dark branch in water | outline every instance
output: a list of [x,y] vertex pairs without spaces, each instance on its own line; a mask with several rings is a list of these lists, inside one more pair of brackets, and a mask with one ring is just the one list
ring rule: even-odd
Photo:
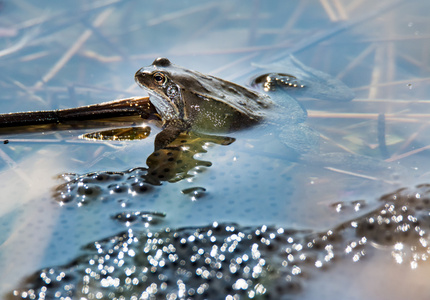
[[144,119],[155,118],[157,113],[154,106],[149,101],[149,97],[139,98],[133,98],[135,97],[119,100],[75,108],[46,111],[27,112],[23,112],[3,114],[0,115],[0,127],[13,127],[35,125],[62,123],[77,121],[91,120],[116,117],[139,115]]

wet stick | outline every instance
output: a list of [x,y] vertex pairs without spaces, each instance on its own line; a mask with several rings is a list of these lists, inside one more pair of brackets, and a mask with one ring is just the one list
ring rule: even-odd
[[157,116],[155,109],[149,101],[148,97],[140,98],[130,98],[75,108],[54,110],[44,111],[11,113],[0,115],[0,127],[13,127],[34,125],[51,124],[61,123],[73,121],[81,121],[126,116],[139,115],[143,118],[146,119]]

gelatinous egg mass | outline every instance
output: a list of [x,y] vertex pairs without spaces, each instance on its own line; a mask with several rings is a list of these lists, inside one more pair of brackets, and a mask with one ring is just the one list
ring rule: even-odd
[[[430,207],[429,195],[430,185],[422,185],[413,190],[402,189],[380,198],[380,206],[369,213],[324,231],[302,230],[274,227],[264,225],[244,227],[234,223],[214,223],[208,226],[174,229],[168,228],[158,231],[142,231],[130,229],[117,235],[88,244],[85,248],[85,253],[78,257],[70,264],[48,267],[28,278],[25,286],[12,292],[14,296],[26,299],[179,299],[243,299],[264,297],[268,299],[288,299],[292,296],[301,294],[312,281],[325,276],[352,262],[366,264],[371,257],[380,254],[399,264],[404,262],[413,269],[428,261],[430,221],[429,217]],[[116,216],[116,218],[132,221],[151,214],[136,213]],[[362,201],[351,204],[355,206],[364,205]]]

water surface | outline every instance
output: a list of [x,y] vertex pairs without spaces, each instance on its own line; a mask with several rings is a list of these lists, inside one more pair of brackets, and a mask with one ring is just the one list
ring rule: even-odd
[[[287,298],[323,299],[404,298],[427,299],[430,292],[425,281],[428,273],[428,207],[406,199],[424,200],[428,195],[426,188],[416,189],[415,185],[428,183],[427,132],[429,82],[428,51],[428,4],[424,1],[384,1],[376,5],[369,0],[350,1],[251,2],[205,1],[199,3],[167,1],[156,3],[133,1],[64,2],[60,5],[42,0],[37,6],[29,1],[4,3],[0,11],[1,112],[67,108],[145,94],[134,82],[133,75],[140,67],[150,64],[156,57],[165,56],[176,64],[247,85],[260,66],[276,67],[279,61],[292,54],[304,64],[343,81],[356,95],[351,102],[335,93],[295,95],[308,111],[307,125],[321,134],[320,146],[314,152],[327,157],[323,162],[310,156],[304,161],[291,160],[285,146],[273,132],[257,127],[194,143],[195,155],[171,153],[175,160],[186,159],[189,169],[168,180],[150,181],[147,169],[162,165],[167,177],[172,168],[167,152],[152,157],[154,137],[161,129],[135,118],[59,128],[51,127],[2,132],[1,139],[9,141],[0,148],[1,181],[0,246],[1,294],[7,294],[16,289],[21,296],[28,288],[22,281],[45,267],[78,277],[97,251],[97,244],[109,249],[106,239],[132,233],[143,242],[129,246],[137,251],[146,245],[147,232],[164,232],[167,228],[188,235],[218,224],[222,230],[216,235],[219,240],[230,237],[230,226],[251,236],[249,247],[235,249],[232,253],[241,257],[249,252],[253,242],[262,243],[256,232],[265,226],[285,239],[275,251],[260,245],[261,254],[274,258],[270,263],[278,277],[265,270],[248,290],[242,281],[224,275],[225,295],[237,293],[251,297],[250,291],[270,294],[274,299]],[[317,268],[317,259],[305,268],[297,261],[283,266],[288,237],[309,243],[313,234],[325,234],[331,230],[340,238],[327,244],[338,248],[323,270]],[[126,141],[90,140],[79,138],[83,134],[131,125],[152,127],[146,139]],[[391,226],[368,231],[356,231],[350,228],[351,221],[366,224],[372,216],[384,218],[384,207],[391,213]],[[359,260],[345,251],[352,242],[359,242],[364,235],[369,241],[359,249]],[[411,188],[407,195],[398,193],[401,205],[381,196],[403,187]],[[278,284],[287,281],[296,284],[282,290],[265,284],[269,279]],[[324,250],[302,252],[309,257],[330,255]],[[57,200],[69,190],[73,197],[63,203]],[[398,236],[398,226],[405,226],[405,236]],[[214,299],[213,286],[205,296]],[[187,286],[207,282],[200,278]],[[386,234],[394,234],[394,240],[386,241]],[[300,276],[294,269],[294,264],[303,270]],[[59,291],[67,284],[60,280]],[[100,295],[108,299],[105,288]],[[192,254],[184,250],[185,259]],[[64,179],[73,181],[64,186]]]

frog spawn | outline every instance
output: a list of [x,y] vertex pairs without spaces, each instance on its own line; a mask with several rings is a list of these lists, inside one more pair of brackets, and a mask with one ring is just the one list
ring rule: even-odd
[[[197,135],[193,133],[183,133],[165,149],[157,150],[148,157],[147,162],[148,167],[142,167],[130,169],[122,172],[94,172],[81,175],[70,173],[64,174],[60,176],[65,182],[57,187],[54,191],[54,198],[63,205],[69,203],[76,203],[79,207],[94,201],[108,201],[115,196],[124,195],[124,198],[130,199],[130,196],[141,195],[151,191],[156,186],[160,185],[164,181],[176,182],[193,176],[191,171],[200,172],[206,167],[211,167],[211,162],[196,159],[194,155],[207,152],[208,145],[211,143],[223,145],[228,145],[234,142],[233,138],[221,136],[201,135]],[[204,194],[201,188],[197,191],[200,196]]]
[[79,175],[71,173],[60,175],[66,182],[58,186],[54,192],[54,198],[62,205],[74,202],[79,207],[96,200],[101,201],[108,201],[112,195],[125,194],[143,194],[153,189],[153,184],[147,184],[148,168],[134,168],[123,172],[98,172]]
[[373,251],[383,251],[394,258],[397,263],[408,263],[414,268],[428,260],[430,221],[430,185],[421,185],[412,190],[402,189],[380,198],[381,206],[373,211],[324,232],[315,232],[308,230],[290,230],[268,226],[242,227],[236,224],[213,224],[206,227],[185,228],[174,230],[169,228],[156,232],[141,232],[130,229],[124,233],[90,244],[84,249],[85,253],[69,265],[44,269],[27,280],[26,287],[13,292],[14,296],[26,299],[78,298],[93,299],[204,299],[233,299],[254,298],[262,295],[269,299],[280,299],[299,293],[305,287],[304,281],[309,281],[344,260],[360,261]]
[[142,225],[142,222],[145,227],[149,227],[149,225],[155,225],[161,223],[166,214],[161,212],[138,211],[132,211],[128,212],[122,212],[112,216],[112,220],[113,219],[123,224],[128,227],[137,223]]
[[78,257],[78,266],[46,269],[35,276],[32,287],[23,292],[14,291],[14,295],[32,299],[49,299],[54,297],[87,298],[106,297],[110,299],[160,299],[191,298],[196,299],[224,297],[254,297],[260,295],[275,295],[300,292],[300,281],[307,267],[315,263],[315,259],[330,261],[333,256],[331,249],[314,251],[312,242],[304,243],[309,235],[308,231],[294,231],[286,232],[282,229],[264,227],[256,228],[243,228],[234,224],[215,224],[202,228],[189,228],[172,231],[168,229],[157,233],[137,234],[130,230],[123,234],[94,244],[87,247],[91,254]]
[[351,222],[351,226],[356,227],[356,235],[360,235],[364,236],[373,244],[379,247],[384,247],[390,249],[392,255],[398,263],[408,262],[412,268],[417,268],[419,261],[425,261],[429,259],[430,249],[429,245],[430,239],[430,185],[424,184],[416,187],[416,190],[400,189],[393,193],[385,195],[379,199],[383,202],[382,207],[376,212],[372,212],[361,218]]

